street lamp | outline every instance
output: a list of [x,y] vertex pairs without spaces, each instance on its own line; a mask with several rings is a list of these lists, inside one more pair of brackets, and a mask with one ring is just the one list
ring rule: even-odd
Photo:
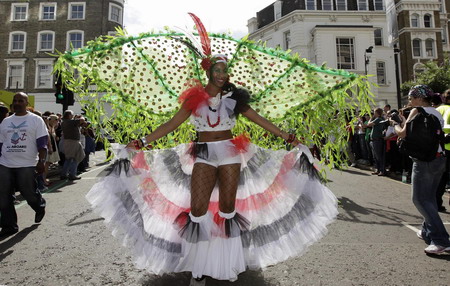
[[396,83],[397,99],[397,103],[399,110],[401,107],[401,98],[400,83],[400,79],[399,62],[398,57],[401,52],[401,50],[396,46],[398,45],[394,44],[394,55],[395,65]]
[[370,57],[366,54],[371,54],[373,49],[373,46],[369,46],[365,51],[364,55],[365,71],[365,75],[367,75],[368,71],[368,66]]

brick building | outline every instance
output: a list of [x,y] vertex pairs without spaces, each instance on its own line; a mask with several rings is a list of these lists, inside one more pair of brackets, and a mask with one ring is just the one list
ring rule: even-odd
[[[123,27],[123,16],[124,0],[106,0],[84,1],[54,0],[50,1],[36,0],[20,1],[0,0],[0,17],[2,24],[0,28],[0,89],[4,89],[12,92],[23,91],[35,96],[35,107],[41,111],[61,111],[61,105],[55,103],[54,88],[53,64],[56,59],[51,55],[57,50],[62,52],[83,47],[86,42],[102,35],[114,33],[116,27]],[[79,106],[74,106],[75,110],[79,111]]]

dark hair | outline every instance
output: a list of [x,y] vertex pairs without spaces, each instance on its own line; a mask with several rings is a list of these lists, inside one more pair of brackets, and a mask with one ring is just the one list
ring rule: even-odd
[[433,105],[438,105],[442,104],[442,99],[440,95],[438,94],[436,94],[430,98],[430,103]]
[[10,111],[9,110],[6,106],[2,105],[0,105],[0,114],[6,114]]
[[374,111],[374,114],[376,114],[380,116],[383,114],[383,109],[382,109],[378,107],[378,109],[377,107]]

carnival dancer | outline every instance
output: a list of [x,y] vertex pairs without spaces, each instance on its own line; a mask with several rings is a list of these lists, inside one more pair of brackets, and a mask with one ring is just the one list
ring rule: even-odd
[[[332,221],[337,214],[336,199],[330,191],[322,185],[318,177],[313,175],[316,171],[309,161],[312,157],[306,147],[289,152],[265,150],[250,144],[245,136],[233,137],[231,130],[235,123],[237,115],[241,114],[273,134],[281,137],[288,143],[296,146],[300,143],[293,134],[288,134],[255,112],[247,103],[249,96],[245,90],[237,88],[229,82],[226,56],[216,55],[208,58],[209,64],[203,64],[209,80],[205,88],[198,83],[185,91],[181,96],[182,106],[172,119],[141,139],[132,141],[127,145],[128,149],[140,149],[173,131],[190,116],[198,134],[198,141],[179,151],[179,169],[171,160],[177,156],[162,155],[159,159],[165,162],[168,173],[172,173],[174,184],[164,182],[169,175],[158,169],[158,150],[146,152],[155,153],[153,159],[143,159],[142,151],[133,157],[131,169],[144,171],[147,177],[136,184],[138,191],[130,197],[142,196],[143,202],[137,202],[136,209],[130,200],[123,204],[130,217],[139,214],[138,208],[148,213],[139,215],[144,221],[137,223],[135,217],[133,223],[147,225],[142,227],[152,233],[168,232],[166,241],[153,235],[145,237],[141,234],[125,233],[126,240],[133,239],[141,252],[137,261],[154,273],[191,271],[192,275],[191,285],[204,285],[206,276],[224,280],[236,280],[238,274],[249,268],[260,268],[279,262],[302,252],[326,233],[326,225]],[[116,207],[105,205],[104,194],[112,184],[99,182],[87,196],[95,207],[105,210]],[[183,186],[187,178],[177,177],[186,166],[182,166],[183,156],[188,149],[194,158],[190,176],[190,186]],[[154,218],[160,215],[174,218],[174,228],[171,224],[163,225]],[[119,209],[108,220],[115,220],[124,213]],[[133,183],[124,183],[128,190],[132,193]],[[267,217],[257,217],[264,209],[268,211]],[[302,173],[302,168],[310,169],[310,175]],[[167,199],[160,198],[155,189],[164,194]],[[191,193],[186,195],[186,189],[177,194],[180,188],[189,189]],[[174,208],[183,210],[174,216]],[[265,178],[270,180],[261,183],[256,180]],[[155,166],[147,165],[146,161],[152,161]],[[121,164],[115,164],[116,171]],[[161,254],[164,249],[170,253]],[[149,169],[156,171],[153,175]]]
[[[325,185],[313,163],[313,158],[307,147],[300,144],[294,134],[289,134],[258,114],[249,104],[249,94],[245,89],[237,88],[230,82],[227,57],[221,54],[211,55],[211,50],[206,47],[201,66],[207,74],[208,82],[205,87],[198,81],[193,80],[179,98],[181,107],[171,119],[140,139],[134,140],[126,146],[116,146],[116,160],[112,165],[107,176],[93,186],[87,197],[93,208],[103,216],[115,235],[133,250],[134,261],[138,267],[159,275],[172,272],[192,272],[191,285],[205,285],[207,276],[220,280],[236,281],[239,274],[248,269],[260,269],[302,254],[308,247],[326,234],[326,226],[334,220],[337,214],[337,199]],[[267,131],[295,146],[291,151],[266,149],[251,143],[249,138],[244,134],[233,136],[232,130],[240,114]],[[181,144],[173,148],[156,150],[150,143],[174,131],[189,118],[197,133],[197,140],[189,144]]]

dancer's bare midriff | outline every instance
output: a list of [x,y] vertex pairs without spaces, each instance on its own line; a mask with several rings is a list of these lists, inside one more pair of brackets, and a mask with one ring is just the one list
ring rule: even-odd
[[199,142],[210,142],[226,140],[234,138],[231,132],[231,130],[225,130],[223,131],[209,131],[199,132]]

